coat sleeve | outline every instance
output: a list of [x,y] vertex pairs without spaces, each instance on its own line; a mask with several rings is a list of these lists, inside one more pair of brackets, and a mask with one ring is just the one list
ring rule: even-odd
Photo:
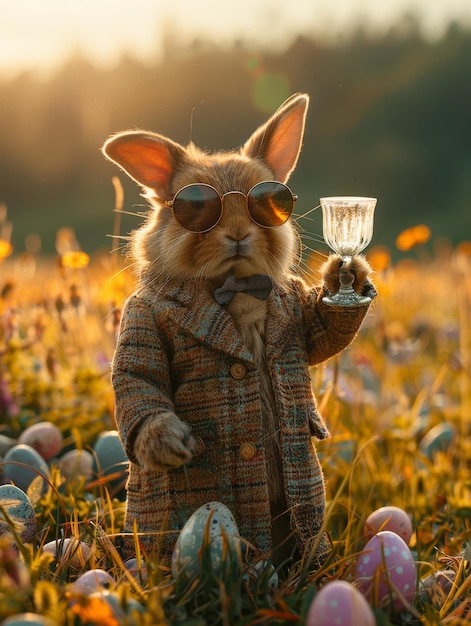
[[324,289],[309,288],[301,281],[296,281],[296,290],[299,296],[301,305],[301,314],[306,331],[306,343],[309,361],[309,365],[316,365],[339,353],[353,341],[369,309],[369,305],[351,306],[347,307],[333,306],[324,303],[322,299],[328,292]]
[[123,311],[120,330],[112,366],[111,378],[115,394],[115,418],[128,457],[132,462],[136,462],[133,451],[134,441],[140,427],[145,420],[162,412],[174,411],[171,394],[167,356],[161,341],[154,316],[148,304],[138,296],[133,296],[127,302]]

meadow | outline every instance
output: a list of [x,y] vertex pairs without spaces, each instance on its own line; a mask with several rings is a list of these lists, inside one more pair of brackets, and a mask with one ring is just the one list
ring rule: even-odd
[[[100,471],[66,480],[53,458],[46,492],[34,480],[27,492],[36,512],[35,540],[24,544],[13,531],[16,549],[6,536],[0,538],[0,619],[28,611],[42,616],[43,624],[113,626],[117,624],[155,625],[166,624],[304,624],[312,598],[327,580],[354,580],[355,561],[364,544],[365,517],[380,506],[395,505],[410,514],[414,532],[409,545],[418,568],[417,591],[413,605],[397,616],[375,607],[376,624],[466,624],[471,614],[471,320],[471,245],[436,242],[433,249],[411,244],[401,261],[392,263],[388,251],[372,247],[367,256],[376,270],[375,279],[379,294],[354,344],[339,356],[312,370],[313,389],[333,435],[317,446],[326,477],[328,500],[327,530],[335,547],[323,569],[313,574],[297,566],[274,588],[266,574],[250,579],[242,573],[227,572],[222,580],[203,575],[185,584],[160,565],[139,554],[132,568],[124,564],[117,548],[124,515],[123,468],[118,466],[112,475]],[[71,233],[64,229],[58,259],[42,259],[31,252],[15,255],[5,245],[0,272],[0,435],[16,440],[27,427],[42,420],[57,425],[65,437],[61,455],[67,450],[92,450],[101,432],[113,429],[113,397],[108,374],[123,302],[136,281],[117,254],[102,253],[91,257],[69,247]],[[107,597],[79,594],[73,582],[90,569],[105,570],[110,576]],[[47,542],[79,539],[78,550],[55,556],[43,550]]]

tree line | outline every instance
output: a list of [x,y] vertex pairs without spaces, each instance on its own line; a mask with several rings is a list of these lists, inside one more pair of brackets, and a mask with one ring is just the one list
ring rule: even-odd
[[[289,94],[299,91],[310,93],[311,101],[302,156],[289,184],[299,197],[298,211],[302,213],[317,205],[322,195],[371,195],[379,197],[375,227],[375,241],[392,247],[399,232],[417,223],[427,223],[435,238],[447,237],[455,243],[469,237],[469,206],[471,195],[471,33],[454,24],[438,42],[426,41],[416,23],[404,23],[378,39],[359,30],[344,41],[329,45],[314,38],[298,37],[285,49],[252,49],[237,41],[224,47],[198,39],[185,46],[168,42],[163,56],[147,63],[125,56],[113,69],[100,69],[77,55],[46,81],[28,73],[0,81],[0,202],[7,204],[15,250],[22,251],[27,234],[39,233],[46,253],[54,250],[55,233],[60,226],[72,226],[83,249],[90,252],[111,245],[106,234],[113,232],[113,188],[110,178],[118,172],[100,156],[99,147],[113,131],[139,127],[165,134],[184,144],[191,141],[209,150],[239,147],[251,133]],[[127,211],[145,210],[137,189],[122,176]],[[303,228],[317,235],[321,233],[320,212],[312,213],[313,220],[301,221]],[[127,217],[121,227],[125,230],[139,226],[139,217]]]

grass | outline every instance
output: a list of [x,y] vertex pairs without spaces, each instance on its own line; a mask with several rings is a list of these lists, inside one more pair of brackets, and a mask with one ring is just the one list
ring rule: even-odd
[[[17,538],[20,559],[7,538],[0,539],[0,618],[31,611],[54,624],[140,625],[181,624],[302,624],[318,587],[335,578],[353,581],[356,557],[364,545],[364,524],[368,514],[387,503],[401,507],[413,518],[414,533],[410,546],[417,564],[420,581],[446,573],[425,592],[421,581],[412,610],[393,617],[375,608],[376,624],[465,624],[471,605],[471,446],[469,437],[471,414],[471,257],[465,244],[453,250],[442,244],[433,255],[416,254],[396,265],[380,266],[375,279],[381,293],[354,344],[341,355],[312,371],[313,385],[321,410],[328,421],[333,437],[317,445],[327,480],[328,506],[327,529],[335,549],[322,570],[313,575],[299,564],[273,589],[268,569],[251,578],[245,571],[227,572],[221,581],[207,572],[194,580],[173,579],[169,571],[139,554],[132,572],[125,566],[116,547],[124,516],[123,494],[113,486],[112,477],[99,472],[89,481],[81,477],[66,482],[53,462],[47,492],[43,494],[34,480],[28,491],[36,513],[37,531],[34,543],[24,544]],[[108,257],[73,259],[60,265],[26,255],[3,261],[0,288],[0,433],[16,439],[29,424],[46,420],[58,425],[64,436],[64,451],[75,448],[91,450],[101,431],[113,429],[113,397],[109,381],[109,368],[119,319],[115,312],[133,287],[133,278]],[[86,596],[76,593],[73,582],[83,573],[96,568],[104,570],[114,579],[107,596]],[[423,437],[444,423],[452,428],[452,440],[443,439],[432,452]],[[76,538],[76,548],[57,558],[42,549],[51,540],[62,542],[67,538]]]

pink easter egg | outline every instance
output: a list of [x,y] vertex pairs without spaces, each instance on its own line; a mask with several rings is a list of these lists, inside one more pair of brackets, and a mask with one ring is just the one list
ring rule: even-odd
[[371,608],[363,595],[351,584],[342,580],[334,580],[322,587],[313,600],[309,608],[305,624],[308,626],[331,626],[335,624],[340,624],[343,626],[375,626],[376,622]]
[[416,567],[410,550],[404,540],[392,531],[381,531],[370,539],[358,559],[355,580],[359,589],[371,605],[389,609],[393,612],[399,612],[405,609],[413,602],[416,591]]
[[373,511],[368,517],[365,523],[364,533],[366,538],[369,539],[374,535],[381,531],[391,531],[398,534],[408,545],[413,533],[412,523],[406,512],[400,508],[395,506],[384,506]]
[[48,422],[38,422],[25,429],[19,436],[18,443],[29,445],[39,453],[43,459],[47,461],[56,456],[61,451],[63,444],[63,435],[59,428],[53,424]]

